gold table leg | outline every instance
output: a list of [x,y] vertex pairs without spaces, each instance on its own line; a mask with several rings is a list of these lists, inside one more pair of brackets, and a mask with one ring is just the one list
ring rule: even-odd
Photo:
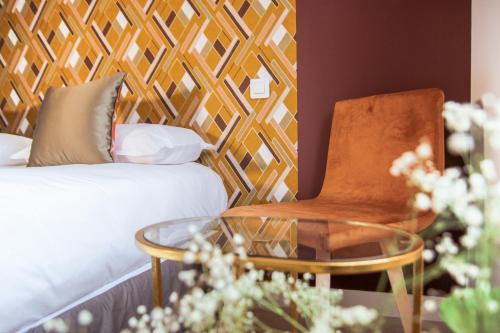
[[152,285],[153,307],[163,307],[163,295],[162,280],[161,265],[160,258],[151,257],[152,265]]
[[422,318],[422,311],[423,289],[423,271],[424,265],[422,255],[413,263],[413,309],[412,332],[417,333],[421,332]]

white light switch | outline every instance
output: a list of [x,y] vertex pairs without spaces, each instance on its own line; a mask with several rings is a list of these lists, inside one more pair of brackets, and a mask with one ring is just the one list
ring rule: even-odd
[[269,82],[267,79],[251,79],[250,82],[250,98],[253,99],[258,99],[269,98],[270,95]]

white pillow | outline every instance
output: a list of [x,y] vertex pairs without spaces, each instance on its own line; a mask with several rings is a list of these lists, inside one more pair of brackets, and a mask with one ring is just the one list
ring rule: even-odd
[[203,139],[191,129],[164,125],[144,124],[121,124],[116,126],[113,158],[114,162],[125,163],[160,164],[181,164],[197,160],[204,149],[214,149],[214,146],[203,141]]
[[6,134],[0,133],[0,166],[8,166],[25,165],[28,163],[31,147],[32,140],[28,138],[16,135]]

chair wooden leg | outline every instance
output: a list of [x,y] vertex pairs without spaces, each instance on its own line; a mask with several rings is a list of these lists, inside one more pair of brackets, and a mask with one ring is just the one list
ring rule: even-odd
[[403,327],[405,333],[412,333],[412,309],[407,291],[403,271],[401,266],[400,267],[387,270],[388,275],[391,286],[400,315]]
[[[331,280],[330,282],[331,277],[330,274],[316,274],[315,280],[315,284],[317,288],[325,288],[330,289]],[[330,260],[330,252],[328,251],[323,251],[320,249],[316,249],[316,259],[323,260]]]
[[[407,292],[406,285],[403,272],[402,267],[398,267],[387,270],[388,276],[392,291],[394,295],[401,319],[402,325],[405,333],[409,333],[411,332],[413,320],[412,319],[412,308],[409,297]],[[390,253],[391,251],[387,242],[380,242],[381,249],[383,253]]]

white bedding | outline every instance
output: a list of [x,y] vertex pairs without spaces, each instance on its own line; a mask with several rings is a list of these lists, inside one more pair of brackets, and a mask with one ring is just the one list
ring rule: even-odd
[[227,206],[227,196],[220,177],[208,168],[196,163],[176,165],[111,164],[75,165],[33,168],[0,168],[0,332],[22,331],[109,288],[125,278],[139,273],[144,270],[150,259],[135,247],[134,234],[140,228],[149,224],[176,218],[219,215]]

